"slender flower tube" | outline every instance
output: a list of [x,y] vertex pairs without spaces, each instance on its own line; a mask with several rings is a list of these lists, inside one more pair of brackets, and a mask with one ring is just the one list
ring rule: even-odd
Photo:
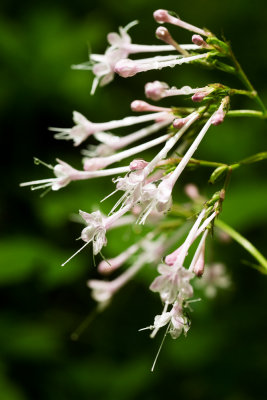
[[110,301],[114,294],[121,289],[124,285],[130,281],[133,277],[144,265],[146,261],[146,257],[142,257],[140,256],[135,263],[118,277],[113,280],[108,282],[100,280],[89,280],[87,283],[88,287],[92,289],[92,297],[98,302],[105,302]]
[[102,171],[80,171],[75,169],[65,162],[61,160],[57,159],[58,165],[57,163],[53,169],[53,171],[56,177],[55,178],[51,178],[33,181],[21,183],[20,186],[23,187],[28,186],[32,186],[31,189],[34,190],[51,187],[52,191],[56,191],[68,185],[71,181],[82,180],[114,175],[119,174],[130,171],[130,167],[124,167],[114,168]]
[[171,15],[170,15],[168,11],[163,9],[157,9],[153,14],[155,20],[159,23],[169,23],[178,26],[182,28],[196,33],[202,35],[206,36],[210,36],[212,34],[211,33],[185,22],[178,18]]
[[194,89],[193,89],[189,86],[185,86],[179,89],[175,87],[174,86],[170,88],[167,84],[168,83],[157,81],[153,81],[155,82],[150,82],[145,85],[145,93],[146,97],[151,99],[155,101],[157,101],[163,98],[172,96],[183,95],[188,95],[196,93],[199,89],[198,88]]
[[218,110],[216,111],[212,117],[212,119],[211,123],[216,126],[222,123],[224,120],[230,100],[229,96],[226,96],[222,101],[220,106]]
[[[137,24],[137,21],[133,21],[123,28],[119,26],[119,34],[115,32],[112,32],[107,35],[107,39],[110,45],[115,48],[123,50],[128,55],[132,54],[148,52],[152,52],[171,51],[175,50],[172,45],[167,46],[163,45],[146,45],[134,44],[131,42],[131,38],[127,32],[132,27]],[[199,48],[198,46],[194,46],[186,44],[181,46],[182,48],[188,50],[194,50]]]
[[121,60],[117,62],[114,69],[116,73],[125,78],[133,76],[138,73],[147,71],[152,70],[159,70],[166,67],[173,67],[176,65],[181,65],[185,63],[189,63],[196,60],[205,58],[208,56],[208,52],[203,54],[200,54],[183,58],[177,58],[172,60],[166,61],[159,61],[151,59],[151,61],[144,61],[140,63],[140,60],[121,59]]
[[152,239],[155,235],[149,233],[146,238],[141,241],[143,245],[143,251],[131,267],[130,267],[118,277],[112,281],[90,280],[88,281],[88,285],[92,290],[92,296],[96,301],[101,302],[105,302],[110,300],[114,294],[133,278],[134,275],[147,263],[151,263],[161,258],[163,252],[165,248],[163,244],[164,237],[160,237],[154,241]]
[[107,157],[89,158],[84,158],[84,170],[88,171],[92,171],[104,168],[109,165],[113,163],[118,162],[124,159],[140,153],[144,151],[160,144],[164,142],[170,138],[170,134],[166,134],[162,136],[145,143],[139,145],[115,154],[111,155]]
[[[166,156],[185,132],[191,125],[195,121],[199,118],[198,112],[193,112],[190,116],[189,120],[186,123],[177,133],[168,140],[164,146],[160,151],[149,163],[143,170],[138,171],[134,171],[128,175],[123,178],[119,178],[115,181],[113,181],[117,183],[117,188],[114,193],[119,190],[123,190],[125,192],[123,196],[119,199],[112,209],[111,214],[121,203],[123,206],[124,202],[130,198],[135,202],[142,201],[142,190],[144,186],[145,198],[147,200],[146,184],[146,180],[148,176],[154,169],[159,161],[166,157]],[[141,218],[140,223],[143,223],[143,218]],[[153,206],[150,210],[152,211]]]
[[[216,210],[207,218],[205,220],[200,227],[198,224],[198,228],[194,235],[190,235],[191,240],[190,244],[187,250],[186,251],[186,255],[187,257],[189,247],[190,247],[197,238],[204,232],[208,232],[207,228],[209,224],[213,221],[217,214]],[[166,256],[165,259],[165,263],[170,266],[173,266],[178,258],[185,253],[185,249],[182,254],[182,251],[184,248],[185,243],[184,243],[171,253]],[[188,245],[189,241],[188,243],[187,241],[187,247]]]
[[205,242],[207,237],[208,231],[209,230],[205,230],[204,234],[203,234],[196,251],[189,267],[189,271],[191,271],[195,273],[195,275],[199,276],[199,277],[203,275],[204,271],[205,261],[204,257],[205,253]]
[[154,112],[163,112],[161,111],[171,112],[171,108],[161,107],[155,106],[148,103],[144,101],[140,100],[136,100],[131,103],[131,107],[132,111],[139,112],[143,112],[147,111]]
[[145,167],[144,172],[145,176],[147,177],[153,170],[156,167],[157,163],[166,157],[168,153],[174,146],[182,136],[189,128],[199,117],[199,113],[198,112],[194,112],[192,113],[191,113],[187,121],[179,131],[171,138],[167,141],[165,145],[159,153],[152,159],[147,167]]
[[115,120],[107,122],[99,123],[95,123],[88,120],[78,112],[74,111],[73,116],[73,120],[77,125],[70,129],[54,128],[50,128],[50,130],[59,132],[55,136],[56,139],[72,140],[74,141],[74,145],[77,146],[82,142],[95,133],[132,125],[150,121],[154,120],[159,121],[166,119],[169,115],[164,111],[155,113],[155,112],[143,115],[137,116],[132,116],[126,117],[120,120]]
[[107,275],[118,269],[120,267],[134,254],[138,251],[140,247],[140,243],[135,243],[117,256],[113,258],[101,261],[98,266],[98,272],[104,275]]
[[103,132],[99,132],[94,135],[96,139],[102,143],[91,151],[91,147],[87,150],[83,150],[82,153],[83,155],[91,157],[97,155],[102,156],[111,155],[115,151],[123,148],[131,144],[152,134],[160,130],[170,124],[173,120],[173,116],[169,113],[169,119],[168,116],[161,121],[145,127],[137,131],[122,137],[116,136],[109,133]]
[[209,128],[212,122],[213,117],[216,111],[209,119],[204,126],[184,156],[181,161],[176,168],[171,174],[168,178],[161,182],[158,187],[158,191],[157,200],[161,203],[168,202],[172,192],[174,186],[176,182],[188,163],[194,153],[197,149],[199,145]]
[[178,269],[183,266],[184,261],[189,249],[192,244],[194,240],[199,227],[205,215],[206,210],[204,208],[199,215],[196,221],[190,231],[182,247],[181,251],[178,256],[173,266],[174,269]]

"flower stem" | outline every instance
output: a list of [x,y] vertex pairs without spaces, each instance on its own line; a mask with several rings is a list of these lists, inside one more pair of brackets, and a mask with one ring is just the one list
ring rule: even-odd
[[232,60],[235,67],[236,73],[236,75],[244,85],[250,92],[254,93],[254,98],[258,105],[261,109],[264,115],[266,115],[267,113],[265,106],[258,94],[249,80],[247,76],[239,63],[236,58],[231,48],[230,51],[230,56]]
[[228,111],[227,116],[232,117],[256,117],[261,119],[265,119],[267,118],[267,114],[264,113],[264,112],[253,110],[249,110],[243,109],[245,110],[232,110]]
[[225,232],[243,247],[259,262],[263,272],[267,274],[267,260],[259,251],[256,247],[243,236],[227,224],[221,220],[216,220],[215,223],[216,226]]

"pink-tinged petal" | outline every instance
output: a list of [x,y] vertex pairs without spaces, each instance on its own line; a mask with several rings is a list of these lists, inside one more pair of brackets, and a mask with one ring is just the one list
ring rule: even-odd
[[166,285],[166,281],[165,277],[161,276],[157,276],[151,284],[149,288],[150,290],[154,292],[158,292]]
[[120,45],[121,41],[121,38],[119,34],[114,32],[112,32],[107,35],[107,39],[110,45]]

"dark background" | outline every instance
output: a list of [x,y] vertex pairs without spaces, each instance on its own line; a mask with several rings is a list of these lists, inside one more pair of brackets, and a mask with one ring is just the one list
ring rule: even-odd
[[[38,193],[17,187],[20,182],[50,177],[50,171],[32,164],[33,155],[53,165],[57,156],[80,168],[79,149],[73,149],[70,143],[54,140],[48,126],[72,127],[72,110],[78,110],[94,122],[118,119],[130,113],[129,103],[136,98],[144,99],[143,90],[144,83],[158,78],[178,87],[185,85],[201,86],[211,82],[233,83],[224,73],[210,72],[191,66],[186,66],[143,74],[127,80],[118,77],[107,87],[98,89],[94,97],[89,96],[93,76],[88,72],[71,70],[70,66],[87,60],[88,47],[101,54],[106,48],[106,34],[135,19],[141,23],[130,32],[134,43],[157,43],[154,34],[156,26],[151,13],[158,8],[174,9],[183,19],[199,26],[205,26],[217,34],[224,34],[231,42],[237,56],[263,99],[267,104],[266,69],[267,64],[266,41],[266,6],[264,1],[180,1],[136,0],[87,2],[83,0],[24,2],[2,0],[0,8],[0,52],[3,63],[0,68],[1,84],[0,94],[1,136],[2,149],[1,222],[2,230],[0,248],[1,260],[0,277],[2,310],[0,314],[0,400],[54,400],[90,399],[121,400],[175,398],[193,400],[211,399],[244,400],[265,399],[267,363],[266,338],[266,277],[242,263],[243,259],[253,261],[236,243],[214,245],[213,258],[226,264],[233,283],[230,289],[213,300],[205,300],[194,307],[193,324],[187,338],[166,341],[155,372],[150,374],[150,368],[161,338],[150,340],[147,334],[136,332],[141,327],[149,325],[160,308],[159,299],[147,289],[155,273],[142,273],[115,298],[111,306],[95,319],[76,342],[70,339],[71,334],[95,307],[85,283],[89,277],[96,276],[89,250],[83,252],[63,269],[59,265],[76,250],[81,226],[69,221],[69,215],[81,209],[90,212],[113,187],[109,179],[75,183],[56,193],[51,192],[41,200]],[[266,162],[238,169],[233,175],[221,217],[247,237],[266,255]],[[228,120],[205,138],[198,152],[199,158],[231,163],[254,153],[266,150],[266,122],[249,119]],[[181,183],[195,181],[200,183],[202,193],[209,194],[217,188],[207,188],[208,170],[184,173]],[[126,244],[113,235],[105,252],[106,256],[116,255]],[[190,33],[169,28],[181,43],[190,43]],[[239,98],[241,107],[254,107],[252,103]],[[111,203],[102,206],[105,212]]]

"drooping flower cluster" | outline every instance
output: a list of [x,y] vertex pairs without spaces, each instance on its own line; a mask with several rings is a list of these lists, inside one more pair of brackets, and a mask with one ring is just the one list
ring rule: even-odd
[[[92,122],[78,112],[73,113],[74,128],[50,128],[55,133],[55,138],[73,141],[74,146],[78,146],[92,136],[100,144],[83,149],[83,171],[74,168],[65,162],[57,159],[57,163],[52,169],[55,177],[24,183],[20,186],[31,185],[32,189],[47,188],[56,191],[66,186],[72,181],[111,176],[115,185],[114,191],[105,197],[121,193],[107,217],[99,210],[91,213],[79,211],[85,225],[80,237],[85,244],[62,265],[69,261],[91,242],[93,247],[93,254],[97,256],[108,242],[108,230],[128,223],[147,224],[151,230],[118,255],[110,259],[101,261],[98,267],[99,273],[107,276],[127,263],[131,266],[112,280],[106,281],[96,279],[87,281],[94,300],[106,305],[119,290],[146,264],[158,265],[158,275],[150,286],[150,291],[158,293],[163,304],[163,312],[156,316],[150,328],[152,338],[163,325],[174,339],[182,333],[186,334],[190,326],[189,318],[185,310],[194,299],[193,279],[201,278],[199,287],[203,286],[208,296],[216,293],[216,287],[227,287],[230,282],[224,275],[224,269],[218,265],[205,269],[205,246],[209,232],[213,230],[214,223],[221,210],[228,178],[223,188],[206,201],[192,184],[184,188],[191,201],[191,207],[173,204],[173,194],[176,183],[187,166],[201,161],[192,158],[212,125],[217,126],[223,122],[230,108],[230,98],[234,93],[247,94],[220,84],[212,83],[200,88],[192,88],[188,85],[178,88],[160,80],[145,84],[145,97],[155,102],[168,97],[191,96],[191,107],[160,107],[142,100],[134,100],[131,104],[131,111],[144,113],[106,122]],[[228,45],[218,39],[210,32],[187,23],[165,10],[156,10],[153,18],[159,23],[169,23],[193,32],[192,44],[179,44],[171,35],[166,27],[161,26],[156,29],[156,37],[163,41],[165,45],[153,45],[133,44],[128,32],[137,22],[132,22],[124,28],[119,28],[119,33],[108,33],[109,46],[103,55],[91,53],[89,62],[74,68],[92,70],[94,77],[92,94],[98,85],[103,86],[111,82],[116,74],[124,78],[133,76],[137,73],[190,63],[207,66],[229,72],[233,68],[227,61],[230,54]],[[116,135],[112,130],[144,124],[130,134]],[[225,172],[227,166],[214,163],[216,177]],[[131,55],[155,52],[155,57],[130,59]],[[143,152],[152,148],[156,149],[151,160],[143,160]],[[110,165],[124,161],[124,165],[112,168]],[[159,52],[175,52],[168,55],[158,55]],[[187,236],[181,245],[180,240],[187,231]],[[164,225],[170,227],[165,233]],[[174,246],[175,250],[167,254]]]

